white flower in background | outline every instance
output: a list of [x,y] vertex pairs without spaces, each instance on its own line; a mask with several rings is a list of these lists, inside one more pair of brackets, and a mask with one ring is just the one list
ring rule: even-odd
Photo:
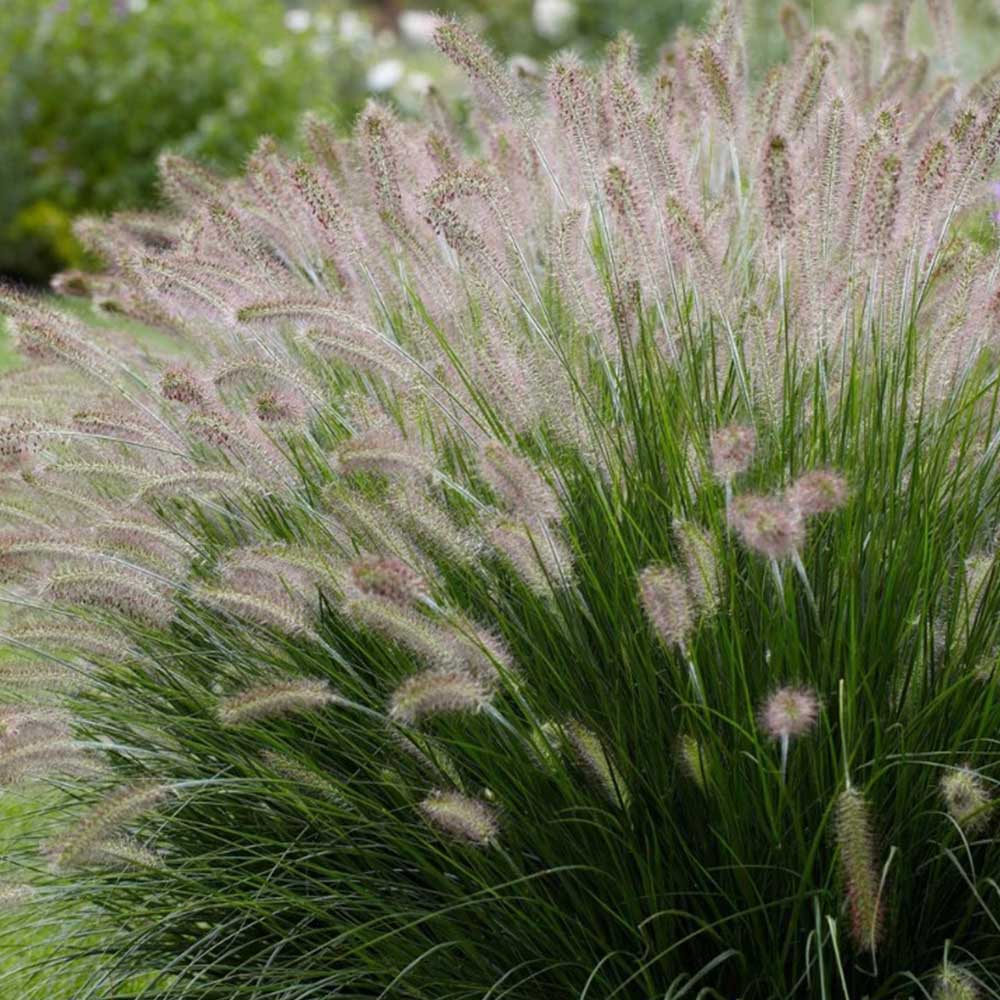
[[576,19],[577,8],[573,0],[534,0],[533,11],[533,20],[536,31],[542,36],[549,39],[559,39],[566,33]]
[[438,22],[438,17],[429,11],[407,10],[399,14],[398,27],[401,35],[407,42],[417,45],[426,45],[432,42],[435,28]]
[[518,54],[511,57],[509,61],[509,67],[512,74],[517,77],[540,78],[541,74],[541,68],[539,63],[534,59],[529,56],[522,54]]
[[364,20],[355,11],[345,11],[340,15],[339,31],[342,40],[347,43],[358,42],[368,37],[370,33]]
[[404,85],[407,90],[420,97],[425,97],[434,82],[428,74],[416,71],[407,74],[404,81]]
[[366,79],[367,88],[374,92],[384,92],[395,86],[403,78],[404,68],[402,62],[397,59],[386,59],[375,64],[369,68]]
[[277,68],[281,66],[286,62],[288,54],[287,49],[282,46],[278,46],[265,49],[261,51],[261,60],[264,65],[270,68]]
[[129,0],[128,4],[128,8],[131,13],[141,13],[147,9],[148,5],[148,0]]
[[285,27],[290,31],[297,33],[301,33],[306,31],[310,28],[312,21],[312,16],[309,10],[301,8],[293,8],[287,10],[284,17]]

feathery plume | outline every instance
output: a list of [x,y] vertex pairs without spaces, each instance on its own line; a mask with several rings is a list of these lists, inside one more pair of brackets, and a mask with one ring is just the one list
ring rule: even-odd
[[729,130],[734,129],[734,107],[729,76],[718,51],[711,43],[706,41],[698,45],[695,54],[695,65],[699,73],[699,79],[718,117]]
[[719,481],[730,480],[748,469],[754,453],[756,444],[756,435],[753,427],[738,425],[729,425],[714,431],[710,441],[710,451],[713,473]]
[[430,670],[413,675],[402,682],[393,693],[390,699],[390,715],[399,721],[408,724],[414,724],[424,719],[443,714],[476,713],[488,703],[489,693],[481,681],[469,673],[455,670],[451,671]]
[[427,584],[423,576],[398,558],[385,556],[369,556],[356,561],[349,567],[348,593],[377,597],[404,607],[412,604],[428,594]]
[[664,643],[684,650],[695,626],[690,593],[683,574],[675,567],[649,566],[641,572],[639,578],[639,590],[641,603],[648,619]]
[[115,789],[77,819],[69,833],[47,845],[46,852],[54,869],[63,870],[77,868],[100,861],[102,854],[111,842],[111,836],[128,824],[155,810],[169,797],[175,793],[171,786],[159,783],[147,782]]
[[285,754],[265,749],[260,755],[263,764],[285,780],[300,785],[311,793],[316,793],[346,812],[356,812],[354,808],[340,791],[335,782],[319,771],[313,769]]
[[494,844],[499,834],[499,823],[494,809],[486,803],[455,792],[434,791],[417,806],[426,822],[448,836],[471,845],[485,847]]
[[617,769],[605,750],[599,737],[591,730],[576,721],[572,721],[563,726],[563,731],[572,749],[577,763],[591,780],[614,805],[627,805],[629,800],[627,789]]
[[501,111],[517,121],[526,122],[529,117],[530,109],[518,91],[514,79],[504,69],[495,55],[483,41],[464,28],[456,19],[440,19],[434,31],[434,42],[445,56],[464,70]]
[[849,909],[851,937],[859,951],[874,952],[881,938],[883,921],[883,905],[880,896],[880,874],[876,857],[869,805],[862,792],[850,786],[839,795],[836,812],[836,834],[841,873]]
[[808,688],[783,687],[774,691],[762,704],[759,715],[759,723],[764,732],[773,740],[782,740],[807,734],[816,725],[819,709],[819,700],[815,692]]
[[721,586],[717,545],[707,530],[690,521],[676,518],[673,524],[673,533],[678,545],[685,572],[687,587],[697,614],[707,618],[717,614],[721,599]]
[[958,966],[948,963],[941,967],[935,979],[932,1000],[980,1000],[982,994],[977,981],[970,972]]
[[248,723],[287,715],[306,713],[319,710],[337,701],[337,696],[325,680],[300,678],[256,686],[219,700],[217,712],[220,723],[227,727],[236,727]]
[[536,470],[529,463],[497,442],[489,442],[483,447],[481,470],[491,489],[502,498],[510,512],[517,517],[527,520],[533,518],[557,520],[561,514],[558,498]]
[[767,140],[762,173],[762,193],[766,218],[772,237],[777,240],[790,235],[793,225],[792,183],[790,163],[787,142],[781,135],[774,134]]
[[992,802],[987,786],[980,774],[968,766],[963,766],[950,771],[941,779],[940,790],[950,816],[966,833],[975,834],[981,831],[989,822]]
[[794,481],[786,492],[785,499],[805,517],[838,510],[846,504],[848,497],[847,485],[843,478],[835,473],[823,470],[817,470],[804,474]]
[[681,771],[691,781],[704,793],[707,789],[708,778],[704,751],[699,740],[690,734],[682,734],[677,741],[676,755]]
[[539,597],[551,596],[554,589],[567,585],[571,581],[572,569],[572,558],[564,545],[553,533],[542,528],[532,529],[526,525],[505,521],[498,521],[487,532],[487,540],[509,563],[528,587]]
[[804,522],[801,512],[784,499],[752,495],[746,495],[735,499],[730,514],[730,524],[748,549],[768,558],[778,560],[797,556],[805,540]]
[[247,593],[226,589],[203,586],[197,588],[194,593],[200,603],[219,612],[256,623],[264,628],[315,640],[317,635],[301,609],[288,601],[283,593],[276,592],[270,595]]

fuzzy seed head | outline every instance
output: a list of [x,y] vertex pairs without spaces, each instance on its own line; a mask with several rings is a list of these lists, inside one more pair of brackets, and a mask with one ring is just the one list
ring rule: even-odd
[[796,738],[807,734],[816,724],[819,711],[819,698],[812,689],[801,687],[783,687],[774,691],[762,704],[759,714],[759,723],[762,730],[773,740]]
[[408,606],[427,594],[427,584],[423,577],[400,559],[389,556],[371,556],[355,561],[349,569],[349,589],[359,594],[384,599],[400,606]]
[[883,908],[880,896],[880,872],[875,851],[869,804],[862,793],[854,788],[848,788],[839,796],[836,813],[836,833],[843,885],[847,898],[852,940],[859,951],[874,952],[881,936],[883,920]]
[[337,697],[325,680],[302,678],[253,687],[223,699],[218,703],[217,712],[220,723],[226,727],[235,727],[252,722],[288,715],[308,713],[319,710],[336,701]]
[[721,585],[717,549],[714,540],[708,532],[691,521],[676,520],[672,528],[679,548],[684,567],[688,592],[698,615],[707,618],[717,613],[721,599]]
[[707,779],[704,751],[699,740],[690,734],[684,734],[677,740],[677,760],[681,770],[702,792],[706,791]]
[[601,792],[615,805],[628,802],[627,789],[619,772],[605,750],[602,741],[596,733],[575,720],[564,726],[564,733],[572,748],[577,763]]
[[815,470],[801,476],[792,483],[786,494],[787,501],[805,517],[829,512],[840,509],[846,504],[848,497],[847,485],[843,477],[827,470]]
[[976,979],[967,970],[949,963],[941,968],[936,978],[932,1000],[979,1000],[982,994]]
[[804,523],[801,512],[785,500],[771,497],[748,495],[734,501],[730,514],[730,524],[748,549],[770,559],[783,559],[792,557],[800,551],[805,539]]
[[639,578],[640,601],[648,619],[666,645],[684,648],[694,628],[694,619],[690,593],[683,574],[674,567],[651,566],[642,571]]
[[190,365],[185,364],[168,368],[162,375],[160,381],[160,393],[166,399],[175,401],[192,408],[203,409],[209,406],[214,396],[207,381],[196,374]]
[[963,766],[949,772],[941,779],[940,790],[949,814],[964,831],[971,834],[979,832],[988,824],[990,817],[991,798],[985,782],[979,773],[967,766]]
[[396,688],[390,699],[390,716],[406,724],[413,724],[428,718],[444,714],[477,713],[488,703],[489,691],[478,678],[464,671],[429,670],[409,677]]
[[418,807],[426,822],[451,838],[474,846],[485,847],[494,844],[499,834],[499,824],[495,810],[484,802],[455,792],[436,791],[423,800]]
[[713,473],[719,481],[729,480],[747,470],[754,454],[756,443],[756,435],[753,427],[738,425],[729,425],[713,432],[710,442],[710,451]]
[[775,134],[767,140],[762,175],[762,187],[765,211],[768,224],[774,238],[780,238],[790,233],[793,225],[792,178],[787,142],[781,135]]

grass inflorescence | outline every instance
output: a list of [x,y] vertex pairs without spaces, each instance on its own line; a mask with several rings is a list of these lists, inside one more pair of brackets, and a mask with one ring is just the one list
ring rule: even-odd
[[861,997],[1000,995],[997,785],[998,681],[998,248],[988,200],[1000,142],[1000,99],[990,78],[965,88],[907,45],[906,4],[892,4],[882,37],[813,35],[789,12],[790,61],[751,87],[738,5],[723,4],[700,36],[681,35],[647,76],[627,35],[595,67],[564,54],[541,80],[511,73],[459,23],[442,21],[437,43],[471,78],[472,113],[452,120],[436,101],[417,123],[372,102],[346,140],[309,120],[316,159],[291,160],[264,139],[240,179],[227,180],[172,155],[161,163],[170,214],[85,221],[79,232],[108,263],[90,289],[96,308],[169,333],[154,349],[111,321],[97,330],[35,298],[3,293],[23,367],[4,377],[0,423],[4,669],[0,775],[7,784],[44,780],[63,788],[2,899],[60,931],[60,946],[22,995],[39,997],[66,968],[82,998],[448,998]]

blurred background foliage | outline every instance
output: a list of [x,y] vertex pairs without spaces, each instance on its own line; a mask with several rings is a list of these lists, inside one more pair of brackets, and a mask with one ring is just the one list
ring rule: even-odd
[[[149,206],[156,201],[155,159],[166,147],[227,171],[237,169],[259,135],[266,133],[293,144],[302,112],[317,109],[346,129],[368,95],[374,92],[412,111],[431,81],[447,93],[456,89],[456,75],[428,46],[432,17],[426,0],[287,0],[2,0],[0,15],[0,275],[43,284],[55,270],[88,265],[70,230],[76,214]],[[486,35],[502,54],[541,60],[567,44],[592,55],[623,29],[634,33],[650,61],[680,24],[700,22],[709,0],[441,0],[433,9],[460,16]],[[957,69],[968,76],[1000,57],[1000,0],[957,0],[967,42]],[[758,69],[782,55],[783,40],[778,26],[779,0],[747,0],[752,46]],[[866,19],[866,7],[847,0],[800,0],[804,15],[819,24]]]

